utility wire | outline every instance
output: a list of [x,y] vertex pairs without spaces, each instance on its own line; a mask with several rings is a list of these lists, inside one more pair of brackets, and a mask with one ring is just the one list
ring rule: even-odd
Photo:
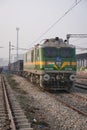
[[[29,50],[29,49],[22,48],[18,48],[18,50],[24,50],[22,51]],[[17,50],[17,48],[12,48],[12,50]]]
[[73,40],[69,43],[75,42],[81,40],[81,38]]
[[[14,45],[11,45],[11,50],[17,50],[17,46],[16,48]],[[30,49],[22,48],[18,48],[19,51],[20,50],[24,50],[22,51],[28,50]]]
[[78,46],[76,46],[76,49],[83,50],[87,50],[87,48],[82,47]]
[[48,31],[52,29],[50,28],[53,28],[62,18],[63,20],[63,16],[64,17],[75,7],[83,0],[79,0],[78,3],[76,0],[76,3],[65,12],[59,19],[55,22],[43,33],[31,44],[30,45],[34,44],[35,43],[43,36],[48,32],[50,32]]

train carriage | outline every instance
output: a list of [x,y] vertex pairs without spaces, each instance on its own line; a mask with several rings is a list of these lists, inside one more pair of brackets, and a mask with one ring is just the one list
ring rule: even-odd
[[0,67],[0,75],[2,73],[3,69],[3,67]]

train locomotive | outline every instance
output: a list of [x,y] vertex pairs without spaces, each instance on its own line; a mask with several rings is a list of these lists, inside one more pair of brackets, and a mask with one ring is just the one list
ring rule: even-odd
[[23,75],[29,79],[32,83],[37,84],[42,88],[48,90],[70,90],[74,84],[74,83],[76,76],[76,61],[75,46],[68,44],[67,41],[63,41],[63,39],[56,37],[57,38],[53,38],[44,40],[42,44],[38,44],[33,47],[34,48],[29,49],[29,51],[24,54],[24,68]]

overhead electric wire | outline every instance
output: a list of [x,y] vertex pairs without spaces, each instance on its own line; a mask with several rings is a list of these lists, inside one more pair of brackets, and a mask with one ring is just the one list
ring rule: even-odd
[[87,48],[81,47],[80,46],[76,46],[76,49],[85,50],[87,50]]
[[72,39],[71,43],[74,42],[79,41],[77,40],[81,40],[81,38],[73,40]]
[[[12,47],[11,50],[17,50],[17,46],[16,48],[13,44],[11,47]],[[18,48],[18,50],[24,50],[22,51],[28,50],[30,49],[22,48]]]
[[50,32],[48,31],[52,29],[50,28],[53,28],[64,16],[65,18],[65,14],[66,16],[73,8],[79,4],[82,0],[77,1],[79,2],[75,1],[77,2],[65,12],[60,18],[56,21],[43,33],[33,42],[31,42],[33,43],[29,45],[31,45],[35,43],[43,36],[48,32]]

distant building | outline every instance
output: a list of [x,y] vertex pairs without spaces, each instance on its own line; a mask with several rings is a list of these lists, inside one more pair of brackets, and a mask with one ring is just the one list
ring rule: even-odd
[[78,54],[76,55],[77,61],[77,68],[80,69],[85,70],[86,69],[87,71],[87,53],[82,53],[84,54]]

